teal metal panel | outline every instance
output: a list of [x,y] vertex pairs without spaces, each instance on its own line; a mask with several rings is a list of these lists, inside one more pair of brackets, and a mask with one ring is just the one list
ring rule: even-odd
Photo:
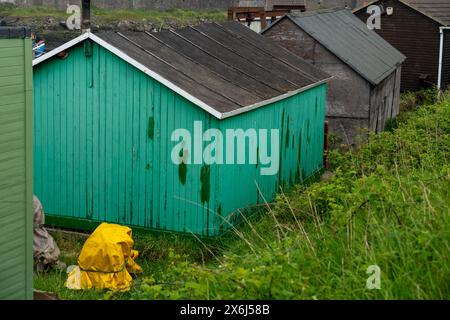
[[[35,164],[36,194],[40,197],[46,212],[52,216],[74,218],[93,221],[106,221],[147,228],[194,233],[202,235],[216,235],[227,228],[226,216],[237,209],[262,202],[262,198],[257,191],[256,180],[266,200],[271,201],[279,185],[300,182],[300,175],[306,178],[322,167],[323,132],[325,105],[325,84],[268,106],[220,121],[138,70],[105,49],[93,44],[92,56],[85,56],[84,43],[71,48],[67,59],[53,58],[35,67],[35,82],[40,88],[35,94]],[[171,152],[176,143],[170,140],[173,131],[182,127],[193,133],[195,121],[202,121],[203,132],[210,128],[217,128],[223,131],[229,128],[250,128],[261,129],[280,128],[282,144],[281,172],[274,176],[261,176],[256,165],[202,165],[198,164],[176,165],[171,162]]]
[[302,182],[319,171],[323,165],[323,152],[326,85],[321,85],[314,88],[273,104],[220,122],[222,132],[228,129],[241,128],[245,130],[250,128],[261,129],[279,129],[280,135],[280,166],[278,174],[269,176],[260,175],[260,165],[225,165],[219,166],[218,176],[220,183],[216,187],[216,213],[215,226],[222,224],[225,229],[231,226],[223,220],[227,217],[234,221],[232,215],[239,215],[237,209],[260,203],[272,201],[276,193],[282,190],[287,190],[290,185]]

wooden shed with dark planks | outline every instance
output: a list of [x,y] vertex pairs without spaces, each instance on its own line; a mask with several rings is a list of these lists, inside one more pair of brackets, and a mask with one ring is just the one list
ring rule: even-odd
[[347,9],[330,9],[325,10],[286,15],[261,33],[334,77],[329,83],[327,93],[327,118],[330,124],[331,133],[338,135],[343,139],[343,143],[351,145],[356,143],[356,137],[368,129],[377,132],[384,130],[385,122],[399,113],[400,83],[401,65],[405,58],[402,54],[363,23]]
[[407,58],[403,65],[401,87],[401,91],[415,91],[435,85],[443,89],[447,88],[450,84],[450,0],[377,0],[369,3],[363,7],[355,9],[354,13],[363,21],[367,21],[369,16],[367,12],[368,6],[375,5],[381,9],[381,28],[375,30],[378,34],[404,54]]
[[[35,154],[35,192],[45,208],[49,223],[74,228],[83,228],[105,221],[144,228],[193,233],[205,236],[215,236],[232,227],[248,209],[272,200],[280,187],[302,182],[320,171],[323,166],[326,84],[330,76],[237,22],[226,22],[219,24],[213,23],[158,33],[132,32],[87,33],[34,60]],[[256,131],[269,142],[272,162],[261,156],[263,148],[254,135]],[[270,174],[263,173],[270,163],[274,165]],[[193,137],[180,140],[181,134]],[[226,138],[229,131],[233,134],[230,140]],[[221,134],[226,151],[221,146]],[[271,152],[278,145],[279,151]],[[244,138],[237,139],[234,133]]]

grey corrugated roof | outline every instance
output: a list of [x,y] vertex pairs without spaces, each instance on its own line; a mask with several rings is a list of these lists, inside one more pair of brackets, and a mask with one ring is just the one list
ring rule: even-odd
[[163,31],[155,33],[133,32],[109,32],[96,34],[100,38],[203,102],[222,114],[228,113],[260,103],[321,82],[329,78],[327,74],[237,22],[227,22],[223,23],[210,23],[181,29],[174,31]]
[[375,32],[371,30],[349,10],[345,9],[335,9],[329,10],[310,12],[295,15],[291,14],[287,16],[302,29],[315,39],[372,84],[377,85],[388,76],[407,58]]
[[31,32],[30,28],[26,27],[6,27],[0,26],[0,39],[11,38],[26,38],[31,36]]

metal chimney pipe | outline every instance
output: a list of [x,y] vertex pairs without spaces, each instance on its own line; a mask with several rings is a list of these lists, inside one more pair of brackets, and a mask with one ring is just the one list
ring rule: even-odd
[[82,31],[83,33],[89,31],[90,31],[91,26],[90,15],[90,0],[82,0]]

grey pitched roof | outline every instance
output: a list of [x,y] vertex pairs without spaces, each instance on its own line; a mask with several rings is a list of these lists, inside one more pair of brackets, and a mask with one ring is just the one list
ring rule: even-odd
[[175,31],[163,31],[155,33],[141,32],[106,32],[94,34],[87,32],[38,58],[33,61],[33,67],[82,41],[89,39],[104,47],[213,115],[221,119],[245,112],[278,101],[327,81],[330,76],[278,45],[237,22],[225,22],[220,24],[211,23],[179,29]]
[[269,43],[265,38],[237,22],[211,23],[188,27],[174,31],[163,31],[155,33],[133,32],[110,32],[96,34],[102,39],[197,98],[223,114],[263,102],[315,84],[329,78],[327,74],[273,43]]
[[446,26],[450,26],[450,0],[402,0],[406,3],[443,24]]
[[393,72],[393,71],[407,58],[375,32],[371,30],[349,10],[345,9],[333,9],[320,11],[310,12],[294,15],[291,14],[286,16],[335,55],[372,84],[377,85]]

